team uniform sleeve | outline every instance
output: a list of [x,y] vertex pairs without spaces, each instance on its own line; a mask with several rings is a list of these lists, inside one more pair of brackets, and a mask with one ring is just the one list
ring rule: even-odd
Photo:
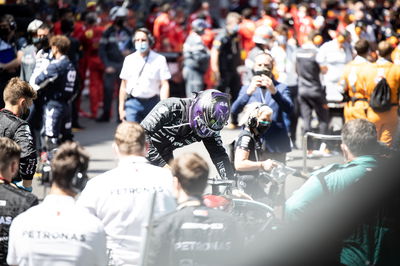
[[54,63],[50,63],[48,67],[36,77],[35,82],[39,87],[39,88],[43,88],[48,84],[52,82],[58,78],[58,73],[56,65]]
[[156,132],[171,121],[172,117],[170,114],[171,112],[169,108],[168,107],[168,98],[167,100],[161,101],[159,102],[145,118],[141,123],[141,126],[146,130],[149,137],[151,137],[152,133]]
[[207,138],[203,139],[204,146],[205,146],[221,178],[226,179],[226,178],[231,179],[235,178],[234,177],[234,172],[232,164],[230,161],[229,157],[224,147],[220,136],[219,135],[215,137]]
[[20,146],[22,151],[20,160],[19,171],[20,177],[25,180],[32,180],[36,170],[37,160],[36,154],[36,150],[33,143],[33,138],[28,124],[22,124],[17,130],[15,134],[14,139],[19,146]]

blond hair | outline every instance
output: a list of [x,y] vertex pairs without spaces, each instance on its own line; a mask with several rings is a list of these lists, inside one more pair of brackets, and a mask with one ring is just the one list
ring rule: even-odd
[[19,99],[24,98],[27,100],[32,100],[36,99],[37,95],[36,91],[26,82],[17,77],[13,77],[15,78],[11,78],[5,88],[3,93],[3,97],[4,101],[10,103],[11,105],[15,105],[17,104]]
[[145,146],[145,132],[143,128],[139,124],[135,122],[131,122],[123,121],[117,128],[115,134],[114,140],[119,150],[122,154],[129,155],[139,155],[143,150]]

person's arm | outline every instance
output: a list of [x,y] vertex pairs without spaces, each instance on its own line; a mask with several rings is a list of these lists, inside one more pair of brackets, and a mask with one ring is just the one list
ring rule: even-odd
[[245,150],[239,147],[235,149],[235,157],[234,166],[236,171],[253,171],[257,170],[270,171],[273,167],[274,166],[273,161],[269,159],[264,161],[253,161],[249,160],[250,155],[250,151]]
[[293,107],[294,109],[293,103],[291,99],[290,92],[289,88],[285,85],[280,83],[279,88],[275,88],[275,94],[272,94],[272,98],[277,102],[279,106],[285,113],[289,114],[293,112]]
[[171,74],[169,70],[167,62],[165,57],[162,57],[162,59],[160,62],[160,74],[159,78],[161,82],[160,93],[160,100],[162,100],[166,99],[170,97],[170,88],[168,80],[171,78]]
[[22,151],[20,160],[19,169],[19,175],[23,180],[23,185],[26,187],[30,187],[34,175],[36,170],[37,159],[36,154],[36,150],[33,141],[32,135],[28,124],[22,124],[15,132],[13,140],[20,146]]
[[107,51],[108,45],[109,32],[107,29],[103,34],[100,40],[98,53],[100,58],[103,63],[105,67],[105,72],[108,73],[114,73],[116,70],[113,66],[108,57],[108,55]]
[[161,81],[160,96],[160,100],[162,100],[166,99],[170,97],[170,88],[168,80],[163,80]]
[[121,82],[119,92],[119,112],[120,120],[123,121],[125,120],[125,99],[127,93],[126,92],[126,85],[127,81],[124,79],[122,79]]
[[207,150],[221,178],[226,179],[226,178],[231,179],[235,178],[234,177],[234,171],[232,163],[231,163],[228,155],[223,145],[221,137],[218,134],[217,136],[203,139],[203,143]]
[[20,49],[17,53],[17,54],[16,58],[9,62],[5,64],[2,64],[2,68],[7,71],[9,72],[13,72],[20,66],[22,61],[23,53]]
[[56,64],[52,63],[50,63],[46,69],[36,77],[35,82],[39,87],[41,89],[45,87],[50,83],[57,79],[59,73],[58,73]]
[[144,119],[141,123],[141,126],[146,130],[149,137],[163,127],[163,126],[168,124],[173,118],[172,114],[174,107],[171,105],[175,104],[171,102],[170,103],[171,99],[165,99],[167,100],[160,101]]
[[219,50],[221,45],[221,41],[220,40],[216,38],[213,42],[213,44],[210,55],[210,66],[215,78],[216,82],[217,83],[218,83],[220,78],[219,65]]

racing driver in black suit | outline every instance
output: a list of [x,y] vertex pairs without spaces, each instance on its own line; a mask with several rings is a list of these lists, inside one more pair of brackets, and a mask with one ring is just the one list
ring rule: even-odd
[[202,141],[206,148],[221,178],[226,179],[233,179],[233,168],[221,141],[220,131],[227,123],[230,113],[229,95],[216,90],[207,90],[199,93],[195,98],[170,98],[159,102],[141,123],[146,131],[148,137],[149,147],[147,158],[152,164],[164,167],[168,167],[168,163],[173,159],[173,150],[180,147],[188,145],[192,143]]

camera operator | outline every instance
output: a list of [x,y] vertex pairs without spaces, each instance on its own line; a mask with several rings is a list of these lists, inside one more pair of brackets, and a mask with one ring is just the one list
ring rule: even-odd
[[266,182],[258,178],[261,172],[266,171],[270,171],[275,165],[271,159],[263,160],[262,155],[261,136],[268,131],[271,125],[272,116],[273,112],[271,108],[264,104],[254,103],[248,106],[250,110],[248,115],[245,118],[244,128],[235,142],[234,157],[234,164],[238,178],[238,187],[255,199],[265,198],[267,195],[264,189]]
[[174,193],[179,205],[175,211],[162,217],[155,221],[153,230],[150,241],[150,248],[151,252],[148,257],[148,265],[232,265],[232,259],[237,252],[241,251],[242,242],[240,238],[238,226],[233,217],[224,212],[204,206],[202,199],[202,195],[207,185],[207,181],[209,170],[207,163],[196,153],[187,153],[176,158],[171,164],[172,172],[174,176]]
[[7,262],[11,265],[86,265],[107,265],[106,248],[106,238],[103,226],[99,220],[75,204],[74,197],[81,192],[87,181],[87,172],[89,157],[80,145],[74,142],[67,142],[59,147],[51,163],[52,173],[52,184],[50,192],[41,204],[32,208],[15,218],[11,226]]
[[289,117],[293,110],[293,105],[288,87],[284,84],[280,83],[274,79],[272,73],[273,63],[273,59],[271,55],[267,53],[263,53],[256,56],[253,70],[254,75],[249,86],[243,86],[236,101],[232,105],[232,113],[237,116],[242,111],[246,104],[254,102],[259,102],[268,105],[273,111],[271,127],[263,136],[263,152],[270,158],[285,163],[286,157],[286,153],[291,151],[289,135],[290,121]]
[[14,218],[19,214],[38,203],[38,198],[31,193],[20,190],[11,185],[12,178],[18,173],[19,165],[19,160],[21,152],[21,148],[15,142],[8,138],[2,137],[0,140],[0,265],[7,265],[6,261],[8,245],[9,228]]

